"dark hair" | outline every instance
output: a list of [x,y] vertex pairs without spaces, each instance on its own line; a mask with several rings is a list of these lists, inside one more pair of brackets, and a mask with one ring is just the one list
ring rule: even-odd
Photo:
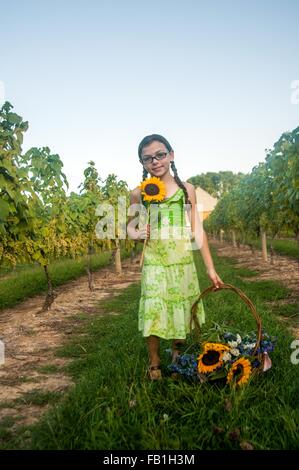
[[[165,137],[158,134],[153,134],[147,136],[143,138],[138,147],[138,154],[140,163],[143,164],[141,154],[143,148],[149,145],[154,141],[158,141],[164,144],[168,151],[169,152],[174,151],[170,144]],[[187,190],[183,183],[179,177],[174,161],[172,160],[170,164],[174,174],[174,178],[179,187],[183,190],[185,197],[185,204],[191,204],[188,194]],[[148,172],[144,167],[143,170],[143,180],[147,179]]]

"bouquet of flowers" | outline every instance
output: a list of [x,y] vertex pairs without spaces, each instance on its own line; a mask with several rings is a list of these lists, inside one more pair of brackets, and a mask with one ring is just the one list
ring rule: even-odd
[[[239,386],[245,384],[254,373],[264,372],[271,368],[272,363],[269,355],[273,350],[276,342],[276,338],[271,338],[267,333],[262,330],[261,320],[253,304],[250,300],[240,289],[229,284],[223,284],[217,289],[213,286],[209,287],[202,292],[192,306],[190,326],[190,333],[192,330],[192,322],[193,320],[198,337],[198,344],[192,345],[193,351],[190,346],[185,352],[177,357],[175,362],[168,366],[172,373],[204,382],[218,379],[225,380],[228,385]],[[249,308],[256,322],[258,332],[245,335],[242,339],[241,334],[236,334],[224,331],[217,336],[217,342],[208,341],[203,343],[200,339],[200,330],[195,312],[198,302],[207,294],[213,292],[218,292],[223,289],[228,289],[235,292],[245,303]]]
[[201,348],[198,346],[193,346],[193,350],[188,353],[186,352],[178,356],[175,362],[168,366],[169,370],[174,374],[202,382],[220,379],[225,379],[226,383],[232,385],[240,386],[246,383],[254,372],[260,370],[264,372],[271,368],[272,363],[269,354],[275,348],[276,339],[271,337],[266,333],[262,333],[262,338],[254,356],[253,353],[256,345],[257,339],[255,334],[246,335],[242,338],[239,334],[235,334],[228,332],[223,334],[222,342],[207,342],[203,343]]

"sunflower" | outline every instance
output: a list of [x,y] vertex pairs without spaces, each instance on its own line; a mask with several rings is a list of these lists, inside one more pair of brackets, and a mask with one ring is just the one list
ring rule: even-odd
[[140,189],[145,201],[161,201],[165,198],[166,194],[166,190],[165,185],[159,178],[155,177],[151,177],[141,183],[138,187]]
[[198,358],[198,371],[201,373],[209,373],[214,371],[223,365],[223,358],[222,360],[223,355],[226,350],[222,349],[222,350],[218,348],[218,343],[216,343],[217,347],[213,347],[215,343],[206,343],[204,351]]
[[228,373],[227,378],[227,383],[234,384],[238,386],[245,384],[248,380],[250,376],[252,369],[250,361],[248,359],[241,357],[241,358],[234,362],[234,363]]
[[204,352],[205,352],[212,349],[213,350],[220,352],[229,351],[230,349],[230,347],[222,343],[208,342],[203,344]]
[[[141,183],[138,187],[141,191],[142,196],[143,194],[144,201],[157,202],[161,201],[165,198],[166,194],[166,190],[165,185],[159,178],[155,177],[151,177]],[[146,238],[143,245],[143,249],[140,262],[140,267],[144,266],[143,265],[145,249],[147,242],[147,238]],[[150,203],[147,209],[147,220],[149,217]]]

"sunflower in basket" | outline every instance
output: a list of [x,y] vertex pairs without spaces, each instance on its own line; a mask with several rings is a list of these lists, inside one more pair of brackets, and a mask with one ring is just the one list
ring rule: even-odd
[[213,372],[223,366],[224,355],[228,352],[230,348],[226,345],[221,343],[206,343],[203,345],[204,349],[202,354],[198,358],[198,369],[199,373],[207,374],[208,373]]
[[252,371],[252,368],[250,360],[246,358],[242,357],[241,358],[234,362],[229,371],[227,377],[227,383],[231,385],[234,385],[239,386],[243,385],[248,381]]

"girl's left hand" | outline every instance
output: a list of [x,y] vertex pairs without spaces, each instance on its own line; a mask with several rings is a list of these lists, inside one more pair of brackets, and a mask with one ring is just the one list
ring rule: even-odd
[[221,284],[225,284],[224,283],[216,272],[214,268],[209,268],[211,269],[207,269],[207,272],[210,279],[213,283],[216,288],[219,288]]

